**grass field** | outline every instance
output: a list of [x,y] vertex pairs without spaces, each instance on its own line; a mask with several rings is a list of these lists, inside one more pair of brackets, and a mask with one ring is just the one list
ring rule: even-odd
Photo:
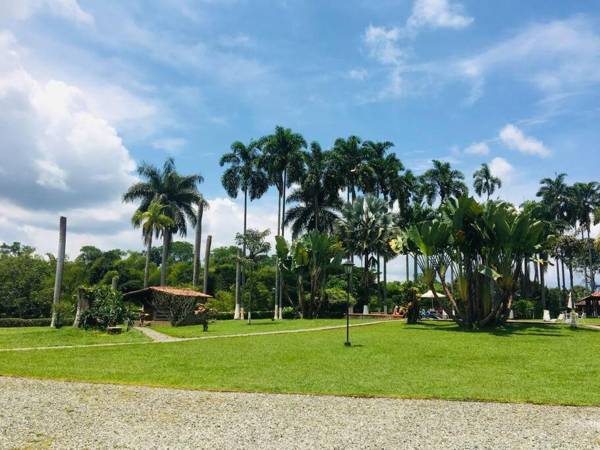
[[49,327],[25,327],[21,328],[0,328],[0,349],[13,348],[39,347],[54,346],[108,343],[129,342],[144,342],[149,339],[134,329],[119,335],[109,335],[103,332],[95,331],[87,331],[70,327],[65,327],[58,329],[53,329]]
[[462,332],[452,323],[425,323],[411,326],[391,321],[351,330],[352,347],[344,347],[344,329],[339,330],[167,343],[155,345],[61,349],[27,352],[0,352],[0,374],[98,382],[126,383],[201,389],[293,393],[306,393],[525,402],[563,404],[600,405],[600,332],[556,326],[515,324],[497,332]]
[[[249,325],[247,321],[231,320],[217,321],[209,323],[209,330],[205,333],[201,325],[175,327],[169,326],[151,326],[155,330],[171,336],[184,338],[208,336],[271,332],[314,328],[330,326],[338,326],[346,324],[345,319],[327,319],[305,320],[292,320],[274,321],[270,319],[255,320]],[[351,324],[358,324],[372,321],[372,319],[365,319],[351,318]]]

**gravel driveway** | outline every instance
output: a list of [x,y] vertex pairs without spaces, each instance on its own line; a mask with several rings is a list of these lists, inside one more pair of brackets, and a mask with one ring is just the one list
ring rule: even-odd
[[354,398],[236,393],[215,393],[157,388],[60,382],[0,377],[0,448],[274,448],[419,448],[446,449],[487,448],[600,449],[600,408],[585,408],[462,402]]

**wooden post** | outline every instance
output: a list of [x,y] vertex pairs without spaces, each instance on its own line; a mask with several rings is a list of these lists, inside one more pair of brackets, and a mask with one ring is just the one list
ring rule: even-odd
[[212,236],[208,234],[206,242],[205,256],[204,273],[203,288],[203,292],[208,295],[208,283],[209,265],[210,255]]
[[60,299],[62,284],[66,242],[66,231],[67,221],[66,217],[62,216],[61,215],[59,223],[59,243],[58,250],[56,271],[53,298],[53,307],[51,323],[51,327],[56,328],[59,321],[58,306]]
[[118,275],[114,275],[111,281],[111,286],[114,291],[118,290],[118,285],[119,277]]

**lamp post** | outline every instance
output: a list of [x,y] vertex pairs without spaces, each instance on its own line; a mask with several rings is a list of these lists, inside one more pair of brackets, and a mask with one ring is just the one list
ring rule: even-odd
[[346,314],[346,339],[345,346],[351,346],[351,343],[349,339],[349,317],[350,295],[351,277],[354,264],[351,259],[348,258],[347,260],[342,263],[342,264],[347,275],[347,291]]

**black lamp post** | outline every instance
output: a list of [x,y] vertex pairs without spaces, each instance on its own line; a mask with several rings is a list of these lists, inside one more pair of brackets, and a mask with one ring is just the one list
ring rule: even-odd
[[353,261],[348,258],[347,260],[342,263],[342,264],[347,275],[347,291],[346,314],[346,339],[345,346],[351,346],[351,343],[349,339],[349,317],[350,295],[351,279],[353,267],[354,265]]

